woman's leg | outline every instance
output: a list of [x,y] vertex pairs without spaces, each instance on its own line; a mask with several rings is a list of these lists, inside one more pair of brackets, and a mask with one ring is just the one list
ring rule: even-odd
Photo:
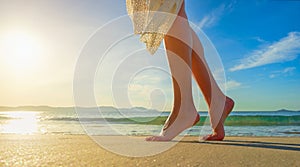
[[[189,30],[189,26],[184,9],[184,4],[182,7],[178,15],[186,19],[180,18],[176,19],[168,33],[164,39],[167,55],[172,76],[174,96],[174,103],[172,111],[165,124],[160,136],[153,136],[146,139],[146,140],[151,141],[167,141],[172,139],[186,129],[192,126],[199,121],[199,116],[197,112],[193,102],[192,91],[192,87],[191,83],[192,77],[191,65],[192,57],[192,48],[191,48],[192,37]],[[191,45],[184,44],[185,42]]]
[[225,135],[224,126],[224,122],[227,117],[232,110],[234,105],[234,101],[230,98],[225,96],[219,87],[214,78],[206,62],[204,55],[204,51],[201,43],[196,33],[191,29],[191,32],[193,40],[192,63],[192,68],[193,74],[197,82],[197,83],[201,90],[208,105],[211,119],[211,124],[213,129],[213,133],[204,137],[203,139],[208,140],[222,140]]
[[[204,137],[205,140],[221,140],[225,137],[224,126],[224,121],[231,111],[234,105],[234,101],[228,97],[226,97],[218,86],[210,71],[205,59],[202,45],[197,35],[189,26],[183,4],[181,9],[178,15],[185,19],[177,19],[168,33],[172,35],[166,35],[165,39],[164,39],[173,80],[174,100],[174,104],[173,109],[165,124],[161,135],[147,138],[147,140],[154,141],[170,140],[186,129],[190,127],[195,123],[199,121],[199,116],[197,113],[193,103],[191,85],[191,75],[190,68],[202,92],[209,107],[210,116],[213,130],[213,134]],[[190,45],[186,45],[184,42],[188,43]]]

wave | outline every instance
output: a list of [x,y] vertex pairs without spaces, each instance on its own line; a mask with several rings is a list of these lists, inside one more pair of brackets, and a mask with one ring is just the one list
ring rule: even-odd
[[85,118],[69,117],[53,117],[51,118],[46,118],[41,120],[44,121],[73,121],[80,122],[78,121],[87,122],[92,122],[105,121],[105,118]]
[[[121,124],[138,124],[159,125],[163,125],[169,114],[168,112],[163,112],[159,115],[155,115],[158,113],[150,112],[151,113],[145,112],[129,111],[129,110],[121,113],[117,112],[104,112],[102,116],[99,113],[95,114],[95,112],[86,112],[81,114],[81,117],[78,118],[76,113],[67,112],[63,113],[46,113],[42,112],[38,113],[32,113],[22,112],[22,114],[19,112],[16,113],[12,112],[0,112],[0,123],[6,123],[11,120],[32,118],[42,122],[52,121],[57,122],[55,121],[63,122],[67,123],[72,122],[91,124],[100,124],[108,122],[108,123]],[[232,112],[225,122],[225,125],[230,126],[287,126],[291,125],[300,126],[300,112],[293,111],[277,111],[273,112]],[[198,112],[201,116],[200,121],[197,125],[209,125],[209,118],[207,112]]]
[[[300,116],[229,116],[225,122],[225,126],[287,126],[294,125],[300,126]],[[147,122],[143,120],[145,120],[145,118],[139,118],[131,119],[130,122],[134,121],[135,123],[142,124],[160,125],[164,124],[164,123],[167,118],[168,117],[159,117],[157,118]],[[197,125],[201,126],[210,124],[209,118],[205,116],[202,116],[197,124]]]
[[230,126],[272,126],[278,126],[295,125],[299,126],[300,124],[300,116],[229,116],[225,122],[225,125]]
[[[300,116],[229,116],[226,120],[225,125],[228,126],[289,126],[291,125],[296,126],[300,126]],[[165,121],[167,118],[167,116],[162,116],[158,117],[143,117],[121,118],[81,118],[71,117],[49,118],[44,120],[57,121],[75,121],[85,123],[106,123],[104,122],[119,124],[138,124],[159,125],[163,125]],[[197,125],[201,126],[205,125],[209,125],[209,118],[206,116],[202,116],[197,124]]]

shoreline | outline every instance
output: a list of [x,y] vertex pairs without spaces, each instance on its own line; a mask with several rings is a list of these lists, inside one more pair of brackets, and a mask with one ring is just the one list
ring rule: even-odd
[[[7,136],[87,136],[85,137],[93,136],[97,137],[98,136],[113,136],[111,137],[118,136],[137,137],[148,137],[151,136],[147,134],[129,135],[122,135],[118,134],[114,135],[109,134],[97,135],[88,135],[85,133],[77,133],[79,134],[73,133],[75,134],[70,133],[58,132],[59,133],[52,132],[50,133],[26,133],[22,134],[10,133],[0,133],[0,137]],[[293,138],[297,139],[298,137],[300,140],[300,136],[240,136],[230,135],[226,135],[226,138],[250,138],[279,138],[277,139],[284,138]],[[201,135],[185,134],[187,135],[178,135],[182,138],[199,138],[203,137]],[[297,131],[295,134],[299,134]]]
[[[27,135],[11,134],[0,134],[0,166],[79,166],[124,166],[125,163],[128,166],[161,166],[165,165],[172,166],[296,166],[300,164],[300,137],[231,137],[226,137],[224,141],[198,141],[199,137],[191,136],[186,136],[172,147],[166,151],[152,156],[141,157],[139,158],[122,156],[108,151],[97,144],[87,135],[78,135],[46,134],[42,135],[36,134]],[[116,140],[118,136],[105,136]],[[146,136],[134,136],[142,139]],[[157,143],[165,145],[162,141]]]

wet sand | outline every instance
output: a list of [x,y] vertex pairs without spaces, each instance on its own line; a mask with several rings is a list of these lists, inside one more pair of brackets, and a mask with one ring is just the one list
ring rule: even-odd
[[[300,166],[300,137],[226,137],[224,141],[220,142],[209,142],[199,141],[197,137],[186,137],[165,152],[151,156],[137,158],[122,156],[108,151],[97,144],[90,138],[84,135],[0,135],[0,166],[128,166],[219,166]],[[143,140],[144,136],[139,138]],[[164,144],[160,142],[156,144]],[[111,140],[112,144],[115,141]],[[112,139],[116,139],[114,136]]]

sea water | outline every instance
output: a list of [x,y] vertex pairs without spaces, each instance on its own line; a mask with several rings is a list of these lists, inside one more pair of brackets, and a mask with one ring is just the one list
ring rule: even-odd
[[[150,110],[143,108],[120,109],[110,108],[96,109],[84,108],[80,108],[76,110],[74,109],[43,111],[0,111],[0,134],[78,134],[101,135],[148,135],[159,134],[163,124],[170,112],[159,112],[155,110]],[[226,136],[300,136],[300,112],[283,110],[281,111],[262,111],[264,112],[253,111],[245,112],[233,111],[227,119],[225,123]],[[197,125],[185,131],[183,134],[195,136],[202,136],[211,132],[211,129],[209,123],[209,117],[207,112],[199,112],[201,119]]]

